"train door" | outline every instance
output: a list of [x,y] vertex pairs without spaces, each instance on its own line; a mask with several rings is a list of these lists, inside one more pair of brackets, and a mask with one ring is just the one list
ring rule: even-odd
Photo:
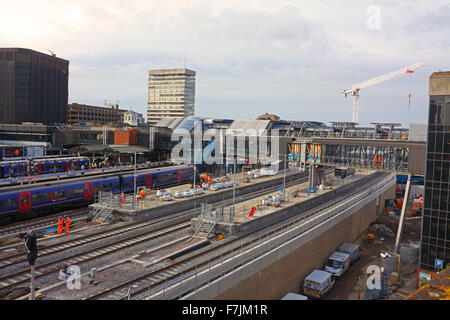
[[147,174],[146,177],[146,187],[151,187],[152,185],[152,174]]
[[31,193],[29,192],[25,192],[23,193],[19,193],[19,212],[25,212],[31,210]]
[[87,200],[92,198],[93,196],[93,183],[91,182],[89,183],[85,183],[84,186],[84,199]]
[[183,170],[179,169],[177,171],[177,179],[179,182],[182,181],[182,171]]
[[37,174],[40,175],[42,170],[42,166],[41,163],[38,163],[37,166]]

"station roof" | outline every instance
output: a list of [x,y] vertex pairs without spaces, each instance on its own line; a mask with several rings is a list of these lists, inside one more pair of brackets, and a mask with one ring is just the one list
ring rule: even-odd
[[262,133],[260,132],[268,128],[270,123],[271,123],[271,120],[236,120],[230,125],[229,130],[231,130],[236,134],[240,133],[244,133],[248,130],[255,130],[257,134],[258,135]]
[[183,119],[184,118],[167,117],[163,117],[153,126],[158,127],[163,127],[168,128],[172,130],[174,130]]
[[151,150],[147,148],[141,146],[135,145],[109,145],[109,148],[113,149],[113,150],[122,153],[120,154],[129,153],[146,153],[151,152]]

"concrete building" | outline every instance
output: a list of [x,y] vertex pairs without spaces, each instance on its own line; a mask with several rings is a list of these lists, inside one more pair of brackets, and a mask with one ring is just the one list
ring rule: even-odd
[[60,123],[66,123],[67,115],[68,93],[68,75],[69,61],[59,58],[54,55],[49,55],[28,49],[18,48],[0,48],[0,123],[19,124],[26,122],[49,124]]
[[137,126],[141,124],[145,123],[143,115],[130,109],[130,110],[127,111],[123,113],[123,123],[128,124],[132,126]]
[[437,272],[450,263],[450,200],[449,202],[450,166],[450,72],[435,72],[430,76],[429,85],[429,112],[425,180],[425,188],[424,205],[421,238],[420,269],[429,272]]
[[116,124],[124,122],[124,114],[129,111],[120,109],[118,104],[111,105],[105,104],[104,107],[81,104],[76,103],[68,104],[67,113],[67,123],[74,124],[83,122],[87,122],[95,124]]
[[170,117],[181,118],[195,115],[195,86],[196,72],[185,68],[179,69],[161,69],[148,71],[148,103],[147,120],[149,124],[154,124],[164,117]]

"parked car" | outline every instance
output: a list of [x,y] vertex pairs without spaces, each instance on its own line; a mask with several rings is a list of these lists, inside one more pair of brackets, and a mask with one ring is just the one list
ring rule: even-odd
[[361,249],[359,245],[352,243],[345,243],[341,245],[338,250],[340,252],[346,253],[350,255],[350,263],[352,264],[360,258],[361,254]]
[[345,272],[348,268],[350,264],[350,255],[346,253],[335,251],[328,259],[324,270],[332,274],[336,279],[340,279],[340,278]]
[[193,194],[192,190],[189,189],[189,190],[184,191],[183,195],[186,197],[190,197],[194,195]]
[[303,292],[304,294],[313,298],[320,298],[327,294],[334,286],[335,282],[331,273],[321,270],[316,269],[310,274],[305,278],[303,286]]

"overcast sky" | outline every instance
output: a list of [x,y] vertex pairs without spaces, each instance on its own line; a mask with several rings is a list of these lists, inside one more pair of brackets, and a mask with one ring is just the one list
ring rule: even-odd
[[[411,87],[412,96],[410,122],[427,122],[428,78],[433,71],[450,70],[450,0],[399,1],[273,0],[169,0],[159,1],[107,0],[85,1],[44,0],[18,1],[0,0],[0,47],[23,47],[43,52],[54,51],[57,56],[69,60],[69,102],[102,105],[105,100],[120,104],[124,110],[130,107],[146,115],[147,101],[147,69],[183,67],[186,58],[186,66],[197,72],[196,95],[196,115],[216,118],[253,119],[265,112],[274,113],[287,120],[352,121],[352,100],[342,98],[341,91],[355,84],[423,60],[427,66],[410,75],[404,76],[361,90],[359,119],[362,126],[373,122],[398,122],[408,126],[408,95]],[[376,11],[371,10],[373,5],[379,9],[379,25]]]

